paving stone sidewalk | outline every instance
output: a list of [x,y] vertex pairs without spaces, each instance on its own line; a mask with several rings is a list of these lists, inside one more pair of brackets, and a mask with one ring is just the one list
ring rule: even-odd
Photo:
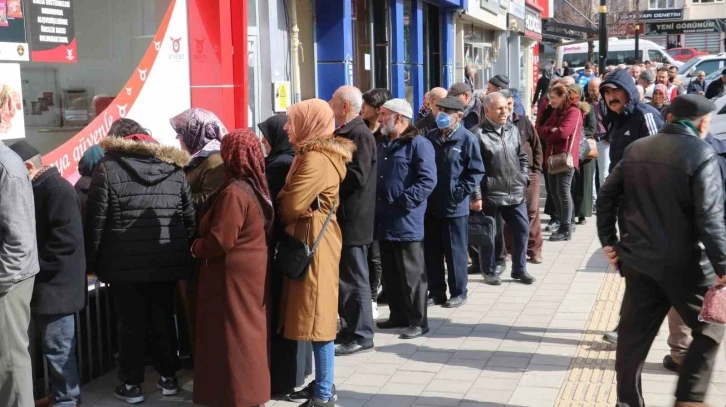
[[[616,325],[624,285],[619,275],[608,270],[606,259],[599,249],[593,217],[590,224],[578,227],[571,242],[544,242],[544,264],[527,266],[538,281],[529,287],[505,278],[501,286],[487,286],[478,275],[470,275],[468,303],[459,309],[429,308],[430,333],[424,337],[409,341],[398,339],[396,331],[376,331],[374,352],[336,359],[336,381],[339,396],[338,407],[431,406],[611,406],[615,404],[614,347],[602,342],[602,334]],[[648,357],[643,377],[646,404],[650,406],[671,406],[677,376],[662,367],[661,361],[668,349],[666,343],[667,329],[664,325]],[[84,406],[105,407],[127,405],[113,399],[111,393],[117,384],[114,372],[83,387]],[[157,376],[151,372],[145,385],[148,406],[191,406],[191,372],[182,372],[183,392],[177,397],[161,398],[154,384]],[[726,403],[726,359],[721,351],[707,401],[719,407]],[[281,401],[270,401],[267,406],[284,407],[298,404]],[[387,317],[387,308],[381,305],[381,318]]]

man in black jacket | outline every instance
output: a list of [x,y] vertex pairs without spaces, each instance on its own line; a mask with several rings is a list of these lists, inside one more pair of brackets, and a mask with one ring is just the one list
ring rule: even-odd
[[[527,153],[520,137],[518,129],[509,119],[510,113],[507,99],[501,93],[495,92],[485,96],[485,117],[483,122],[472,130],[478,139],[486,173],[473,199],[478,200],[483,199],[483,214],[499,221],[500,214],[512,231],[513,261],[511,277],[526,284],[531,284],[536,280],[526,272],[526,257],[529,232],[529,222],[526,203],[526,193],[529,182],[529,168],[527,162]],[[479,249],[480,263],[487,285],[501,285],[501,279],[495,269],[496,250]],[[491,248],[495,247],[496,236],[491,236]]]
[[415,123],[415,127],[420,130],[424,134],[437,128],[436,123],[436,117],[439,111],[439,110],[436,104],[440,100],[447,97],[447,90],[440,87],[435,87],[429,91],[427,95],[429,106],[431,107],[431,111],[426,116]]
[[705,97],[708,99],[713,99],[718,98],[722,96],[726,93],[726,69],[724,69],[721,74],[723,75],[720,78],[714,79],[708,86],[706,90]]
[[335,92],[330,102],[335,118],[337,127],[335,134],[353,141],[357,147],[352,159],[347,168],[347,174],[340,187],[340,200],[337,216],[343,239],[343,247],[341,253],[339,278],[340,282],[338,311],[341,325],[338,335],[336,350],[336,355],[349,355],[373,349],[373,324],[369,272],[367,257],[368,247],[372,243],[375,211],[376,171],[376,142],[372,133],[359,113],[363,104],[362,94],[359,89],[351,86],[343,86]]
[[482,106],[481,101],[478,97],[474,97],[472,88],[467,84],[463,82],[452,84],[448,91],[448,96],[457,97],[462,102],[465,107],[463,114],[464,115],[463,122],[464,127],[469,130],[476,126],[481,122],[482,116]]
[[35,208],[37,241],[40,270],[36,276],[31,303],[31,310],[43,342],[43,353],[50,371],[51,389],[52,396],[46,400],[57,406],[75,406],[80,403],[80,380],[75,351],[76,344],[75,313],[84,308],[86,296],[85,256],[79,198],[71,184],[63,178],[55,167],[42,165],[40,152],[23,139],[10,146],[24,161],[32,182]]
[[114,397],[130,403],[141,403],[144,399],[141,384],[144,380],[147,334],[153,334],[151,355],[161,376],[156,385],[166,397],[178,393],[178,383],[175,373],[179,365],[173,313],[174,291],[178,280],[191,278],[194,265],[190,250],[195,230],[195,211],[190,190],[183,168],[189,162],[189,155],[177,148],[158,144],[148,133],[128,134],[123,129],[134,132],[145,132],[137,123],[129,119],[119,119],[112,127],[109,137],[101,141],[100,146],[107,152],[94,171],[88,195],[85,224],[87,265],[88,273],[96,273],[102,282],[109,283],[116,306],[119,323],[119,347],[120,359],[119,378],[123,383],[115,389]]
[[[706,291],[715,284],[726,284],[726,224],[724,220],[724,196],[718,157],[714,150],[700,139],[707,135],[713,103],[697,95],[682,95],[671,104],[668,122],[657,135],[633,142],[621,162],[613,170],[599,192],[597,207],[599,238],[610,263],[619,269],[626,281],[617,347],[616,364],[618,405],[644,406],[640,377],[647,354],[664,318],[672,305],[693,331],[693,341],[680,368],[680,376],[676,391],[677,406],[703,402],[724,330],[723,326],[701,322],[698,318]],[[628,231],[618,239],[616,224],[619,217]],[[708,261],[702,261],[703,250],[699,243],[703,244]]]

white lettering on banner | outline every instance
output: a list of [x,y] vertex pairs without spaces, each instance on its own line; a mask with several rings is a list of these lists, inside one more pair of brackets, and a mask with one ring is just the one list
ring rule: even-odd
[[527,13],[525,21],[525,29],[532,31],[540,35],[542,31],[542,24],[541,17],[535,15],[531,13]]
[[43,7],[41,9],[41,13],[46,14],[61,16],[61,17],[64,15],[63,10],[51,8]]
[[70,8],[70,1],[64,0],[32,0],[33,5],[34,4],[41,5],[45,5],[53,7]]
[[68,21],[67,19],[59,18],[47,17],[39,16],[37,19],[38,23],[43,24],[67,25],[68,25]]

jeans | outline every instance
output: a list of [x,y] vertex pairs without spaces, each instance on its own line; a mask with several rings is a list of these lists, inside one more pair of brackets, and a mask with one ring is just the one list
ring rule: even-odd
[[314,397],[321,400],[326,401],[332,397],[332,390],[334,377],[335,345],[333,341],[327,342],[312,342],[315,365],[315,388],[313,392]]
[[80,380],[75,351],[76,345],[75,316],[71,315],[35,315],[34,318],[41,333],[43,349],[43,353],[47,361],[51,385],[51,392],[55,407],[74,407],[80,403]]
[[338,336],[347,340],[355,340],[361,345],[372,340],[373,336],[373,320],[371,302],[371,289],[368,265],[368,246],[342,246],[339,271],[339,291],[338,310],[341,326]]
[[[606,141],[598,141],[597,146],[598,150],[597,165],[598,171],[597,169],[596,176],[598,177],[598,181],[597,185],[600,186],[604,184],[605,180],[609,174],[610,160],[610,143]],[[594,198],[598,197],[597,196],[597,192],[595,187],[594,190]]]
[[[529,220],[527,210],[527,204],[524,202],[518,205],[504,206],[500,206],[484,205],[484,214],[494,218],[499,222],[501,218],[507,223],[508,227],[512,234],[512,273],[518,273],[526,270],[527,252],[527,248],[529,236]],[[495,274],[496,256],[500,249],[500,242],[493,236],[492,246],[490,246],[495,248],[494,252],[488,252],[484,248],[480,248],[479,253],[482,270],[491,275]]]
[[[451,297],[459,296],[463,298],[467,297],[468,269],[467,253],[468,243],[468,216],[453,218],[444,218],[427,214],[425,218],[425,229],[424,250],[426,269],[429,285],[430,296],[445,296],[447,283],[446,277],[448,271],[448,285]],[[446,260],[447,269],[443,267]]]
[[14,285],[9,292],[0,292],[0,406],[27,407],[34,407],[32,364],[30,355],[28,351],[29,344],[30,304],[34,285],[35,277],[31,277]]
[[554,203],[556,208],[556,212],[559,216],[562,227],[569,229],[571,225],[571,221],[574,213],[574,204],[572,194],[572,182],[575,170],[574,168],[568,171],[556,174],[549,174],[552,194]]

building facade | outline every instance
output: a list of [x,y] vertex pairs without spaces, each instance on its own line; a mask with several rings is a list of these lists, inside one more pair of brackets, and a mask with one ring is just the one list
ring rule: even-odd
[[640,0],[640,13],[636,16],[643,27],[645,38],[655,42],[667,49],[677,47],[690,47],[711,53],[715,52],[726,51],[725,35],[726,31],[726,1],[722,0]]

